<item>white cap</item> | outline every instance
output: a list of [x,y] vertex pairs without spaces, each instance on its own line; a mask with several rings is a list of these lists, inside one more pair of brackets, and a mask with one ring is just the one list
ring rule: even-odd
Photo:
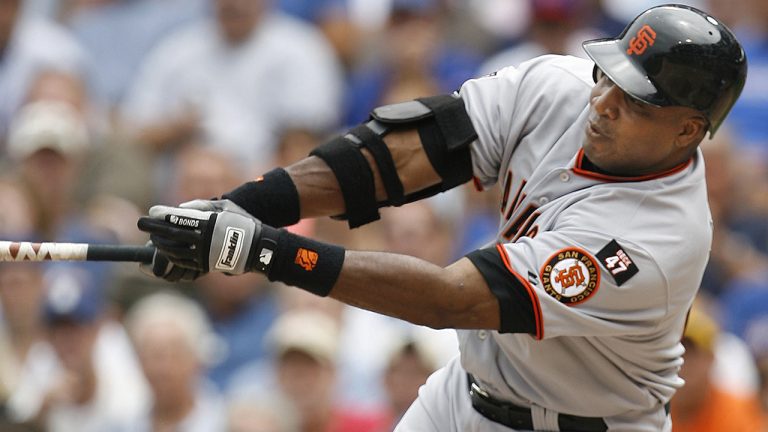
[[39,150],[50,149],[58,152],[63,155],[72,156],[80,154],[88,147],[89,137],[85,121],[75,108],[65,103],[56,101],[40,101],[26,105],[17,113],[10,126],[8,142],[8,153],[14,160],[23,160]]
[[387,364],[390,365],[406,352],[412,352],[419,358],[423,365],[434,371],[442,367],[445,363],[441,357],[440,343],[437,332],[432,331],[414,331],[408,334],[401,334],[389,347],[387,359]]
[[317,311],[297,310],[287,312],[278,318],[270,330],[268,338],[279,357],[287,352],[294,351],[305,353],[321,363],[335,364],[339,345],[339,328],[336,322],[326,314]]

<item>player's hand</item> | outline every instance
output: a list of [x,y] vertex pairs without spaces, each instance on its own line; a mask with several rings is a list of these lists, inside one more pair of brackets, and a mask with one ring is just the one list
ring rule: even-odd
[[218,271],[230,274],[240,274],[252,270],[253,258],[252,246],[261,237],[262,223],[235,204],[227,200],[194,200],[179,207],[155,206],[149,210],[149,216],[140,218],[138,222],[139,229],[149,233],[152,242],[161,254],[168,258],[173,265],[205,274],[209,271]]
[[[191,281],[197,279],[202,273],[198,271],[178,266],[172,263],[163,253],[156,250],[151,263],[141,263],[140,268],[145,274],[164,279],[169,282],[186,281]],[[153,246],[152,242],[148,241],[147,246]]]

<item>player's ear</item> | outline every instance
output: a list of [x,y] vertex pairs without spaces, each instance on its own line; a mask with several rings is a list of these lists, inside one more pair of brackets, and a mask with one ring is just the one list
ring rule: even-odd
[[676,141],[676,144],[680,147],[688,147],[692,145],[695,145],[702,141],[706,134],[709,123],[707,119],[700,114],[696,113],[695,115],[691,115],[683,119]]

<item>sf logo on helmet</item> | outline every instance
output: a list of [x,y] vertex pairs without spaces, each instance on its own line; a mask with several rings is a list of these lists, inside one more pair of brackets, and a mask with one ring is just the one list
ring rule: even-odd
[[639,29],[636,36],[631,38],[627,54],[631,55],[634,54],[639,55],[643,54],[648,47],[654,44],[656,36],[656,32],[648,25],[645,25]]

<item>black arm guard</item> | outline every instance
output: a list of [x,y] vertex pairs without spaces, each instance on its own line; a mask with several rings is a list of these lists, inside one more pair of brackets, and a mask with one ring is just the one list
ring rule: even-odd
[[[461,98],[453,95],[441,95],[380,107],[373,110],[370,121],[351,130],[346,134],[316,148],[311,154],[321,158],[328,164],[339,182],[346,205],[346,214],[350,227],[354,228],[379,219],[378,208],[392,205],[397,206],[434,195],[464,183],[472,178],[472,165],[469,145],[477,136]],[[406,195],[391,154],[382,138],[392,130],[417,128],[424,149],[432,166],[442,179],[441,183],[410,194]],[[360,150],[366,147],[373,157],[379,171],[388,199],[382,203],[375,200],[375,188],[372,170]]]

